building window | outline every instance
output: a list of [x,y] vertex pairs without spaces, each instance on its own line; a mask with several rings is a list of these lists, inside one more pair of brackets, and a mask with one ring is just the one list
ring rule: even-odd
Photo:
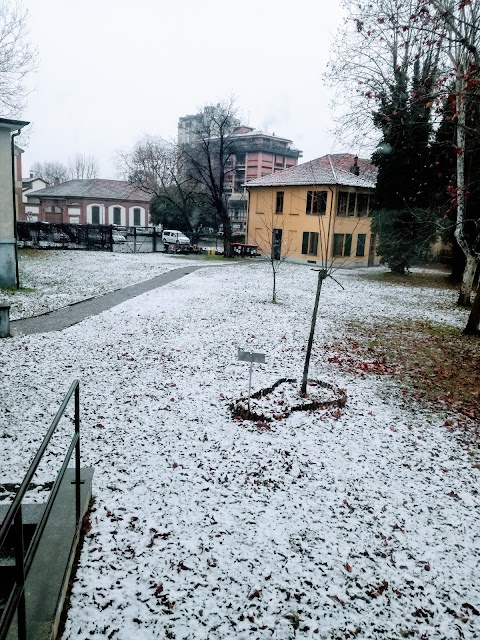
[[323,215],[326,213],[327,195],[327,191],[307,191],[306,213],[309,214]]
[[100,224],[100,207],[96,205],[94,205],[91,210],[92,220],[92,224]]
[[277,191],[276,194],[276,213],[283,213],[284,193],[283,191]]
[[352,234],[334,234],[333,245],[333,253],[334,257],[346,257],[350,256],[351,252],[352,242]]
[[360,217],[364,217],[368,215],[369,209],[369,200],[370,198],[368,194],[359,193],[357,196],[357,215]]
[[367,234],[358,234],[357,239],[356,257],[362,257],[365,255],[366,235]]
[[337,215],[338,216],[346,216],[347,211],[348,207],[348,196],[349,196],[348,192],[339,192],[338,196]]
[[119,207],[114,207],[113,212],[113,224],[118,225],[122,224],[121,223],[121,208]]
[[349,193],[349,201],[348,205],[347,214],[349,216],[353,216],[355,215],[356,195],[355,193]]
[[281,249],[283,229],[273,229],[272,236],[272,258],[275,260],[281,260]]
[[134,218],[133,221],[133,225],[136,226],[140,226],[141,222],[140,215],[141,212],[139,208],[134,208],[133,213]]
[[317,255],[318,251],[318,242],[319,232],[304,232],[302,240],[302,254],[309,255]]

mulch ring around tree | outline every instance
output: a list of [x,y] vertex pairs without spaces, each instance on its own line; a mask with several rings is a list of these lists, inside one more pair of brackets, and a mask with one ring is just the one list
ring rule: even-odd
[[244,396],[230,404],[230,409],[235,417],[260,423],[269,423],[275,420],[281,420],[286,418],[292,413],[298,411],[310,411],[333,408],[331,407],[343,408],[347,400],[346,391],[326,382],[318,380],[308,380],[308,397],[301,397],[297,379],[281,378],[270,387],[258,391],[250,395],[250,412],[248,408],[248,398]]

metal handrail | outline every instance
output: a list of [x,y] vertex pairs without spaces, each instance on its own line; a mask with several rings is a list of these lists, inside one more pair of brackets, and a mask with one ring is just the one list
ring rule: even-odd
[[[15,542],[15,556],[16,582],[0,619],[0,640],[4,640],[6,636],[15,612],[18,606],[18,634],[19,640],[26,640],[25,599],[24,592],[25,582],[54,501],[74,450],[75,450],[75,473],[76,517],[78,522],[80,510],[80,429],[79,396],[79,381],[75,380],[71,385],[46,434],[32,462],[0,528],[0,549],[4,543],[11,526],[16,529]],[[37,526],[26,556],[24,556],[22,502],[48,445],[73,394],[75,394],[75,413],[74,418],[75,432],[62,465],[52,488],[40,522]]]

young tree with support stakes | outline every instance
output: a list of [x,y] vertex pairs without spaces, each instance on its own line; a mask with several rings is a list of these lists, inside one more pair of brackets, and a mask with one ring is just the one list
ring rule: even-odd
[[327,278],[331,278],[335,282],[341,287],[342,285],[333,277],[333,273],[339,265],[335,265],[335,256],[330,257],[330,252],[333,248],[334,211],[333,210],[333,191],[329,190],[330,195],[329,214],[327,215],[327,202],[326,207],[325,215],[319,215],[318,220],[318,249],[320,256],[320,269],[313,269],[318,273],[316,290],[308,339],[303,368],[302,380],[300,388],[300,394],[305,398],[308,394],[308,374],[310,367],[310,360],[312,355],[313,343],[317,321],[318,310],[323,284]]
[[272,291],[272,303],[277,303],[277,275],[280,268],[290,254],[292,247],[292,238],[291,234],[286,227],[286,221],[283,212],[283,191],[276,191],[275,196],[271,195],[267,200],[266,195],[262,207],[265,211],[261,218],[262,227],[254,229],[250,236],[259,247],[261,255],[268,261],[271,267],[273,280]]

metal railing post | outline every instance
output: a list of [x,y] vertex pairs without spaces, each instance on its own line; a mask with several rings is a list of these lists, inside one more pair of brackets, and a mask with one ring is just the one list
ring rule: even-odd
[[[15,496],[7,511],[5,518],[0,523],[0,549],[4,544],[11,530],[14,539],[15,561],[15,585],[4,609],[0,611],[0,636],[2,640],[7,637],[9,627],[16,610],[17,612],[18,640],[27,640],[26,615],[25,581],[30,569],[42,536],[55,499],[66,472],[69,463],[75,451],[75,480],[76,510],[76,527],[80,521],[81,478],[80,459],[80,404],[79,381],[75,380],[71,385],[47,432]],[[69,446],[63,463],[51,490],[41,518],[25,553],[23,530],[22,502],[48,445],[73,394],[75,398],[75,413],[74,418],[75,434]]]
[[76,385],[74,401],[75,409],[75,433],[77,436],[77,441],[75,447],[75,480],[76,510],[76,518],[78,522],[80,510],[80,486],[81,482],[80,475],[80,403],[79,384]]
[[21,591],[17,606],[17,616],[18,640],[26,640],[27,636],[26,631],[26,608],[24,587],[25,583],[24,550],[23,528],[22,505],[20,505],[13,522],[13,532],[15,543],[15,556],[16,582]]

